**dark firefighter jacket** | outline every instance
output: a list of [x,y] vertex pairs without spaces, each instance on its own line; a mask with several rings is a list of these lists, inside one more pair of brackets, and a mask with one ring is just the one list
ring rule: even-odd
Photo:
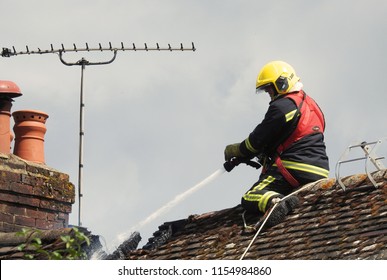
[[[295,100],[289,98],[292,94],[296,94],[301,97],[305,92],[302,91],[284,95],[270,102],[269,108],[262,122],[252,131],[247,139],[241,143],[240,149],[243,154],[251,157],[259,155],[263,155],[266,161],[266,168],[273,167],[275,156],[280,156],[283,164],[286,169],[297,178],[312,181],[327,177],[329,172],[329,166],[324,139],[323,131],[325,126],[323,114],[313,99],[305,95],[308,102],[314,106],[318,112],[305,111],[310,107],[303,104],[299,110]],[[310,113],[318,115],[323,123],[323,127],[320,131],[296,132],[302,139],[295,139],[294,136],[295,127],[303,121],[302,116]],[[281,144],[285,144],[283,151],[278,148]],[[294,139],[292,143],[289,143],[288,139]],[[317,116],[314,120],[318,119]]]

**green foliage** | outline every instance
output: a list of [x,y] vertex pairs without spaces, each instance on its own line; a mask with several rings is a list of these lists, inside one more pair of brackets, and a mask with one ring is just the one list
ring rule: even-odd
[[51,244],[43,245],[41,238],[37,237],[42,233],[42,231],[33,229],[23,229],[19,232],[16,234],[27,238],[27,242],[18,246],[18,250],[25,252],[24,257],[27,259],[35,259],[37,258],[53,260],[77,260],[86,259],[87,257],[86,253],[82,249],[82,244],[86,243],[88,247],[90,244],[89,238],[77,228],[73,228],[72,231],[75,234],[69,235],[64,235],[60,236],[60,240],[65,244],[65,248],[62,249],[50,250]]

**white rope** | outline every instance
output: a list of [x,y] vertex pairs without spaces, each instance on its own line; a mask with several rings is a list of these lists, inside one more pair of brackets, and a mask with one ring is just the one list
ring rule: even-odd
[[241,260],[243,260],[245,256],[254,242],[257,237],[261,231],[263,227],[273,211],[281,200],[275,203],[275,204],[270,211],[266,218],[261,225],[259,229],[256,233],[253,238],[250,242],[248,246],[242,255],[240,259]]
[[279,203],[293,195],[297,194],[298,193],[307,188],[317,184],[322,181],[330,179],[324,178],[317,181],[313,182],[307,184],[301,188],[293,192],[277,201],[271,209],[269,213],[254,236],[247,247],[239,260],[243,260],[246,255],[260,233],[265,224],[275,208],[276,208]]

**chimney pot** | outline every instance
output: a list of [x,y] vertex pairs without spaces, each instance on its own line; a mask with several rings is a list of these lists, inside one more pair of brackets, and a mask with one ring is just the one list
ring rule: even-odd
[[15,111],[12,115],[14,119],[15,123],[14,127],[15,137],[14,154],[26,160],[38,163],[45,163],[44,150],[44,136],[47,130],[45,125],[48,115],[42,111],[32,110],[23,110],[19,111]]
[[20,88],[13,82],[12,81],[0,80],[0,96],[8,96],[6,97],[13,98],[18,97],[22,95]]
[[14,82],[10,81],[0,80],[0,152],[6,154],[10,154],[10,147],[12,139],[12,134],[10,130],[10,125],[11,109],[13,100],[12,98],[18,97],[22,95],[20,89]]

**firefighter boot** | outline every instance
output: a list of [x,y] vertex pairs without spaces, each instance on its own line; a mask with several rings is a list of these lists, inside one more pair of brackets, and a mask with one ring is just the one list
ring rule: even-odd
[[[268,218],[266,222],[266,226],[268,227],[272,227],[282,222],[289,213],[292,212],[295,207],[299,204],[299,200],[297,196],[291,196],[279,202],[273,211]],[[274,205],[278,202],[279,198],[277,198],[272,200],[272,204]]]

